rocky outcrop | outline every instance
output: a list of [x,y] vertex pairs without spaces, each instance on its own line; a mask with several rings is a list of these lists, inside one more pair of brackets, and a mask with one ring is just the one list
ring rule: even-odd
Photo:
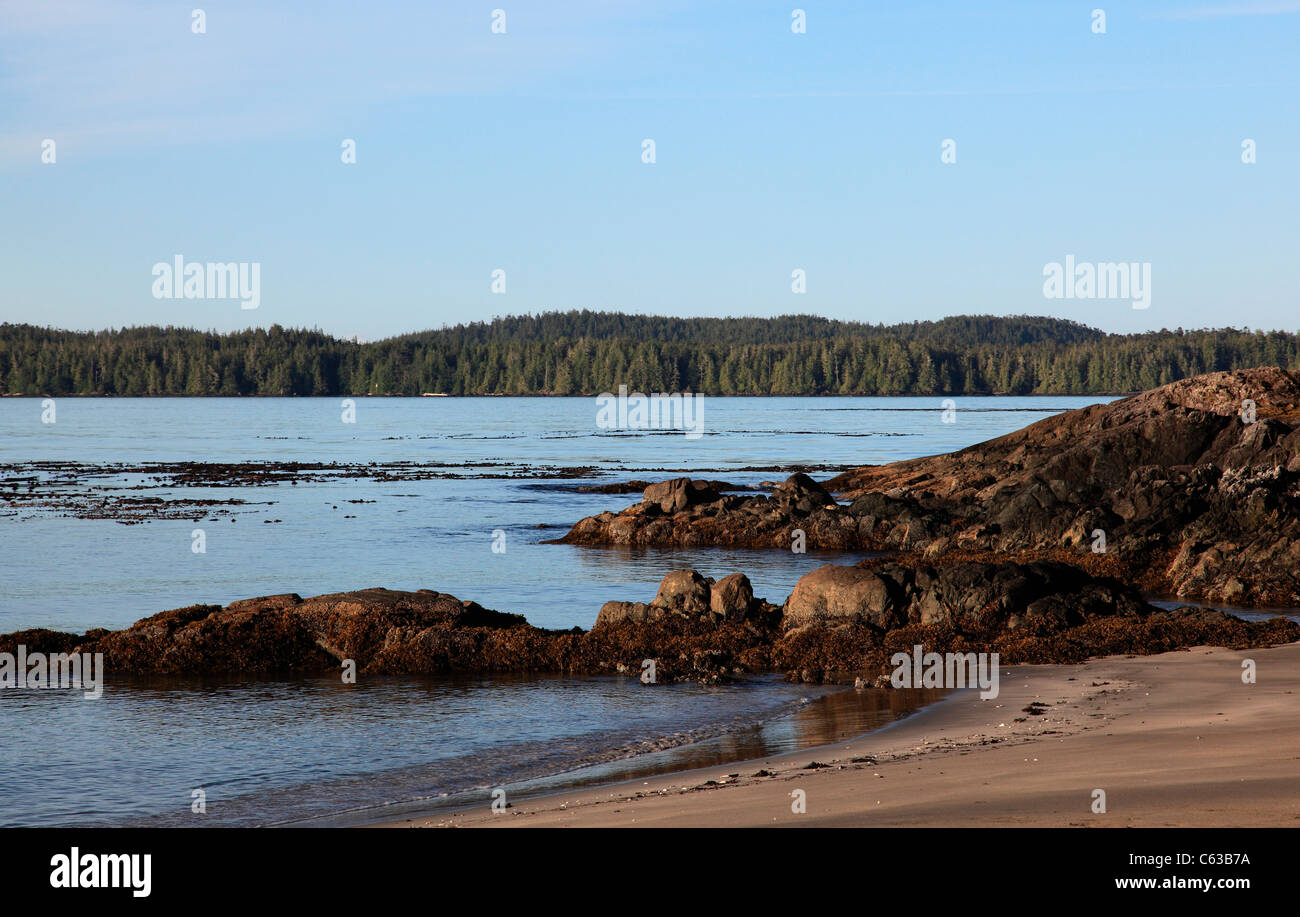
[[1054,415],[1014,433],[949,454],[856,469],[820,485],[798,474],[770,496],[728,496],[665,511],[662,502],[643,501],[627,510],[582,519],[561,541],[581,544],[790,546],[795,529],[804,531],[807,549],[889,551],[918,555],[933,562],[1059,559],[1158,593],[1252,606],[1300,605],[1300,374],[1273,367],[1192,377],[1127,399]]
[[[137,674],[202,674],[222,672],[253,674],[312,672],[338,667],[344,659],[355,660],[358,670],[387,668],[385,660],[400,656],[403,647],[435,632],[488,638],[493,632],[529,627],[523,616],[492,611],[450,595],[430,591],[400,592],[376,588],[303,599],[294,593],[237,601],[227,606],[197,605],[152,615],[121,631],[91,631],[78,640],[70,635],[55,635],[27,642],[28,648],[59,645],[60,651],[103,652],[110,672]],[[0,647],[23,642],[30,633],[0,637]],[[67,649],[71,637],[76,647]]]
[[1026,552],[1101,565],[1119,576],[1162,593],[1244,604],[1300,604],[1300,374],[1268,368],[1194,377],[1127,399],[1054,416],[1006,436],[955,453],[849,472],[828,484],[853,500],[850,506],[872,546],[928,551],[934,557],[952,549],[1008,554]]
[[35,629],[0,636],[0,652],[14,653],[21,643],[29,653],[103,652],[109,680],[122,675],[291,675],[339,673],[349,659],[359,675],[536,672],[640,675],[645,659],[655,660],[656,682],[687,680],[715,682],[741,675],[776,670],[796,679],[847,682],[880,676],[890,655],[919,643],[937,652],[983,650],[1001,652],[1003,662],[1070,662],[1110,652],[1149,653],[1196,645],[1257,646],[1300,639],[1300,625],[1281,618],[1251,624],[1219,612],[1188,608],[1166,613],[1146,604],[1133,590],[1062,563],[908,565],[877,558],[855,567],[827,565],[802,577],[783,609],[756,597],[744,574],[732,574],[715,582],[690,569],[668,573],[651,603],[609,603],[590,632],[542,630],[518,615],[499,613],[439,592],[371,589],[306,598],[288,594],[234,602],[227,606],[198,605],[154,615],[118,632],[92,631],[83,636]]
[[0,652],[14,652],[21,643],[29,653],[103,653],[108,675],[283,675],[336,673],[350,660],[359,675],[467,672],[639,672],[643,659],[656,659],[658,679],[714,681],[766,667],[765,649],[779,629],[780,607],[755,598],[747,577],[737,573],[715,582],[689,569],[666,575],[652,604],[608,602],[592,632],[543,630],[527,623],[523,616],[498,612],[435,591],[401,592],[378,588],[306,598],[291,593],[238,601],[227,606],[197,605],[156,614],[120,631],[96,630],[80,635],[33,629],[0,636]]
[[855,518],[828,491],[805,474],[797,472],[774,489],[770,495],[725,495],[684,477],[648,486],[640,502],[618,513],[608,512],[582,520],[555,543],[641,545],[710,545],[791,547],[797,530],[801,530],[808,545],[829,549],[850,550],[859,545]]
[[888,662],[896,652],[910,653],[915,645],[923,646],[926,652],[997,652],[1002,665],[1082,662],[1093,657],[1119,654],[1148,655],[1199,646],[1221,646],[1240,649],[1291,642],[1300,637],[1300,625],[1280,617],[1264,622],[1247,622],[1222,612],[1200,608],[1186,607],[1167,611],[1152,609],[1138,615],[1106,615],[1087,617],[1080,623],[1069,627],[1047,617],[1034,619],[1011,631],[966,620],[945,624],[910,624],[884,632],[861,622],[793,628],[772,646],[771,664],[790,678],[813,682],[849,683],[860,677],[865,683],[881,685],[891,669]]
[[1254,624],[1220,611],[1194,607],[1163,610],[1146,602],[1138,591],[1115,580],[1093,576],[1076,566],[1060,562],[931,564],[871,558],[855,566],[825,565],[803,576],[785,604],[781,636],[772,647],[772,665],[803,681],[849,681],[853,675],[878,685],[889,670],[887,659],[920,643],[929,652],[997,652],[1002,664],[1079,662],[1094,656],[1126,653],[1143,655],[1202,645],[1245,647],[1300,639],[1300,624],[1280,617]]

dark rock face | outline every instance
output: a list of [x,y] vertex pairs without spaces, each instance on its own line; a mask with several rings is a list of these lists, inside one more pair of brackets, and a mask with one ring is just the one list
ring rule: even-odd
[[[582,544],[732,545],[789,547],[794,530],[804,530],[808,549],[894,551],[920,555],[929,560],[1061,559],[1161,593],[1246,605],[1300,605],[1300,373],[1264,368],[1189,378],[1124,400],[1055,415],[1011,434],[950,454],[856,469],[819,486],[801,474],[791,478],[769,497],[730,496],[665,511],[647,498],[627,510],[582,519],[561,541]],[[848,498],[847,506],[834,502],[826,489]]]
[[[874,546],[938,552],[934,546],[1004,554],[1027,552],[1108,567],[1111,572],[1160,592],[1244,604],[1300,605],[1300,374],[1269,368],[1194,377],[1108,405],[1095,406],[1047,418],[1020,431],[955,453],[849,472],[829,484],[849,495]],[[1104,533],[1104,553],[1094,553],[1099,533]]]

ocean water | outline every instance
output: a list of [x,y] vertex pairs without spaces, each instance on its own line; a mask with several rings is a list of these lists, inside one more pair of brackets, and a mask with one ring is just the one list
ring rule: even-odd
[[[308,595],[374,586],[445,591],[551,628],[591,627],[601,603],[612,599],[649,601],[665,571],[690,566],[710,577],[745,571],[759,595],[779,604],[802,574],[826,561],[851,562],[859,556],[709,549],[606,549],[542,544],[585,515],[634,503],[640,495],[583,493],[582,486],[693,475],[755,490],[803,468],[822,480],[841,469],[948,451],[1018,429],[1053,413],[1109,399],[1068,397],[958,397],[954,422],[944,423],[939,398],[707,398],[699,440],[671,431],[601,431],[593,398],[359,398],[350,424],[339,399],[57,399],[53,424],[39,399],[0,398],[0,633],[39,626],[74,632],[123,626],[164,609],[286,592]],[[554,786],[558,774],[624,775],[710,755],[711,762],[816,743],[832,705],[847,729],[871,729],[926,699],[787,684],[773,676],[720,687],[677,685],[647,689],[632,678],[371,679],[352,687],[325,678],[289,681],[112,679],[102,698],[88,701],[75,691],[0,690],[0,731],[23,739],[0,743],[0,825],[338,823],[479,794],[494,786]],[[195,789],[206,792],[208,813],[190,813]],[[221,476],[192,462],[239,465]],[[300,464],[268,475],[268,462]]]

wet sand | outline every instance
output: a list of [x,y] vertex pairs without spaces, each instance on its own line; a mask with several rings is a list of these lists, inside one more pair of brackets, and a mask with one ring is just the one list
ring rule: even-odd
[[[406,818],[385,827],[463,827],[1024,826],[1300,826],[1300,642],[1280,647],[1240,651],[1209,647],[1145,657],[1107,657],[1076,666],[1004,666],[999,697],[982,701],[976,691],[963,691],[892,726],[851,740],[765,758],[524,800],[499,814],[484,806],[458,813]],[[1243,684],[1242,659],[1256,661],[1257,683]],[[1106,812],[1095,812],[1094,790],[1105,790]],[[792,812],[797,789],[805,793],[806,813]],[[1023,709],[1036,702],[1044,712],[1034,715]]]

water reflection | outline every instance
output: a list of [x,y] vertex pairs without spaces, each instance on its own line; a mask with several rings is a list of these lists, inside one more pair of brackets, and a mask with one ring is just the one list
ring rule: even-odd
[[[506,787],[508,798],[517,801],[562,791],[648,777],[685,770],[725,765],[848,740],[888,725],[952,693],[938,689],[866,690],[840,689],[804,704],[792,714],[694,743],[536,779],[521,781]],[[491,797],[479,791],[395,804],[378,809],[361,810],[299,823],[312,826],[341,826],[367,824],[488,805]]]

